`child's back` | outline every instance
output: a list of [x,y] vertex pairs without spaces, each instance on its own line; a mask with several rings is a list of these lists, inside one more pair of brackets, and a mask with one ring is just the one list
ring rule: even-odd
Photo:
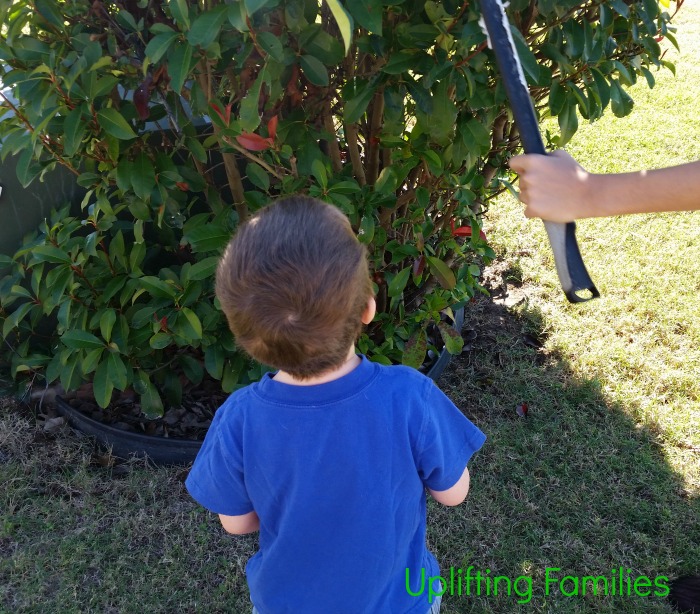
[[[218,411],[186,484],[192,495],[203,505],[221,516],[225,527],[239,533],[260,527],[260,551],[249,561],[246,572],[253,602],[260,614],[424,614],[429,611],[427,577],[439,575],[438,563],[425,546],[426,487],[439,496],[464,481],[466,463],[486,439],[428,378],[409,368],[381,366],[351,352],[358,328],[330,369],[311,374],[286,363],[276,375],[268,374],[259,382],[235,392]],[[220,301],[239,342],[248,335],[272,353],[284,351],[274,345],[292,342],[280,333],[237,331],[239,298],[229,296]],[[323,216],[347,235],[348,223],[327,205],[301,198],[296,211],[305,216],[295,223],[322,226],[314,217]],[[363,255],[358,274],[362,312],[347,315],[358,321],[372,320],[371,296],[362,295],[368,276]],[[220,298],[227,261],[241,251],[234,240],[221,264],[216,285]],[[303,268],[304,248],[294,244],[304,232],[287,234],[288,247]],[[308,301],[314,293],[307,281],[297,284]],[[303,321],[303,300],[300,310],[291,314],[293,320]],[[340,297],[339,302],[357,306],[350,297]],[[323,351],[303,346],[301,354]],[[290,318],[288,306],[281,318]],[[282,300],[278,311],[290,304]],[[285,208],[284,201],[272,207]],[[354,238],[347,246],[359,245]],[[265,222],[265,215],[254,226]]]

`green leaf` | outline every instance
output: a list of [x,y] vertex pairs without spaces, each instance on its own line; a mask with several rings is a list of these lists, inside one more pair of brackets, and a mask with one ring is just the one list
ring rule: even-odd
[[257,36],[257,41],[260,47],[277,62],[284,62],[285,56],[284,49],[280,41],[279,37],[275,36],[272,32],[260,32]]
[[610,97],[611,95],[611,106],[613,113],[616,117],[624,117],[631,113],[634,103],[634,102],[630,95],[625,91],[617,80],[613,80],[611,84]]
[[352,41],[352,37],[354,26],[354,22],[352,16],[349,14],[338,0],[326,0],[326,4],[329,6],[337,24],[344,42],[346,55],[349,52]]
[[151,348],[158,350],[163,349],[169,345],[173,342],[173,338],[171,335],[164,332],[158,332],[152,336],[149,340],[149,344]]
[[202,279],[212,278],[215,274],[218,264],[220,258],[213,256],[204,259],[192,265],[190,269],[189,278],[191,281],[204,280]]
[[155,170],[151,161],[145,153],[141,152],[135,159],[132,164],[131,173],[131,184],[136,195],[141,199],[145,201],[149,200],[152,191],[156,184]]
[[93,372],[95,370],[102,355],[106,348],[97,348],[87,352],[82,362],[82,373],[86,375]]
[[170,87],[176,94],[180,94],[185,82],[189,76],[193,53],[193,47],[185,41],[176,45],[174,50],[169,54],[168,61],[168,73],[171,79]]
[[411,267],[406,267],[396,274],[389,283],[387,292],[389,297],[399,296],[403,291],[408,281],[411,271]]
[[50,23],[61,31],[63,31],[66,26],[64,22],[64,18],[56,3],[52,0],[35,0],[35,5],[38,12]]
[[101,127],[110,135],[120,140],[128,140],[133,139],[137,136],[131,127],[120,113],[116,109],[110,108],[106,108],[97,112],[98,121]]
[[268,173],[260,166],[256,163],[248,163],[246,167],[246,174],[251,183],[262,190],[266,192],[270,189],[270,179]]
[[262,70],[249,90],[241,102],[240,109],[240,117],[239,119],[242,130],[248,132],[252,132],[260,125],[259,102],[262,85],[264,81],[265,70]]
[[115,352],[109,352],[107,361],[111,380],[115,388],[123,391],[126,389],[128,382],[126,365],[119,354]]
[[185,306],[180,311],[177,317],[175,330],[184,338],[189,342],[202,339],[202,327],[201,322],[195,312]]
[[253,14],[271,2],[273,0],[244,0],[244,3],[247,14],[252,17]]
[[72,357],[69,357],[62,369],[61,368],[60,377],[61,384],[65,391],[76,390],[81,383],[82,379],[81,362]]
[[16,308],[4,321],[2,334],[4,339],[7,339],[13,329],[17,327],[19,323],[31,310],[35,305],[31,303],[24,303]]
[[566,103],[558,117],[558,121],[560,128],[561,135],[557,145],[562,148],[574,135],[578,128],[577,103],[575,98],[568,98]]
[[224,364],[224,349],[218,345],[212,345],[205,348],[205,367],[207,371],[214,379],[221,380]]
[[300,64],[304,74],[309,81],[315,85],[325,87],[329,85],[329,77],[327,69],[320,60],[313,56],[309,55],[302,55],[300,58]]
[[74,156],[78,150],[86,130],[85,124],[82,120],[83,104],[72,110],[65,118],[63,129],[63,138],[64,154],[69,157]]
[[431,272],[435,277],[443,288],[450,290],[454,288],[456,284],[456,279],[453,272],[443,261],[436,257],[432,256],[427,256],[427,258]]
[[188,0],[169,0],[168,5],[172,15],[176,22],[181,28],[183,30],[189,30],[190,26]]
[[185,238],[190,244],[194,253],[213,251],[221,251],[228,243],[231,237],[230,231],[225,227],[213,224],[196,227],[185,234]]
[[377,86],[371,86],[367,83],[365,86],[360,88],[353,97],[347,100],[344,105],[343,111],[344,121],[349,124],[357,122],[365,112],[369,103],[374,95]]
[[109,309],[102,314],[99,324],[101,335],[106,342],[110,342],[113,327],[116,321],[116,311],[113,309]]
[[189,355],[181,355],[179,358],[179,362],[187,379],[196,386],[200,384],[204,375],[204,369],[201,361]]
[[627,4],[622,0],[613,0],[609,3],[618,14],[625,18],[629,17],[629,8]]
[[445,347],[450,354],[455,355],[461,353],[463,347],[464,341],[462,337],[457,330],[444,321],[440,321],[438,324],[438,328],[444,343],[445,343]]
[[72,349],[88,349],[105,348],[105,343],[104,342],[91,333],[81,330],[69,330],[62,335],[60,339],[66,346]]
[[218,37],[222,26],[227,16],[227,5],[220,5],[212,9],[202,13],[195,19],[190,30],[187,35],[187,39],[191,45],[206,48]]
[[428,348],[427,335],[425,329],[421,328],[412,335],[405,345],[402,357],[402,364],[417,369],[424,363]]
[[46,262],[67,264],[71,264],[71,260],[68,254],[59,248],[51,245],[40,245],[32,248],[31,253],[33,260],[37,262]]
[[382,24],[383,8],[381,0],[347,0],[346,6],[350,13],[360,26],[377,35],[382,36]]
[[164,409],[162,400],[157,390],[151,381],[147,373],[140,370],[136,372],[134,380],[134,388],[140,396],[140,400],[141,410],[145,416],[152,419],[162,416]]
[[151,63],[157,63],[168,51],[175,40],[179,38],[179,34],[172,31],[156,35],[149,42],[145,50],[146,56],[150,59]]
[[102,409],[106,408],[111,401],[114,386],[110,376],[108,360],[102,360],[97,367],[93,381],[93,391],[95,400]]
[[371,213],[366,215],[363,215],[358,232],[358,239],[361,243],[368,244],[372,242],[375,232],[375,222],[374,217]]
[[156,298],[175,298],[176,294],[175,289],[169,284],[155,276],[146,276],[138,279],[139,286],[143,288]]

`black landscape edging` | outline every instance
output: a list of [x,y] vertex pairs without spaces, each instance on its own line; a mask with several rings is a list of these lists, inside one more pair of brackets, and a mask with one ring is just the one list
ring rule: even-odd
[[[113,454],[120,458],[127,458],[133,455],[140,457],[147,457],[156,465],[184,465],[193,462],[202,444],[202,441],[173,438],[157,437],[123,430],[95,420],[78,411],[61,398],[57,396],[56,401],[58,412],[75,428],[83,433],[93,436],[102,444],[111,448]],[[444,348],[436,361],[427,372],[427,376],[436,381],[450,362],[451,356]],[[459,332],[462,327],[464,319],[464,309],[460,308],[455,314],[454,328]]]

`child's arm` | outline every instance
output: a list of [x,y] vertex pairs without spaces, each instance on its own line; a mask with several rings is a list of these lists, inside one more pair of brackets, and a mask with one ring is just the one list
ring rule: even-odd
[[465,499],[468,493],[470,484],[470,475],[467,467],[465,467],[464,472],[456,484],[447,490],[439,491],[428,489],[433,498],[440,503],[447,506],[456,506],[462,503]]
[[259,519],[255,511],[252,511],[246,514],[234,516],[227,516],[219,513],[220,522],[228,533],[240,535],[258,531],[260,526]]

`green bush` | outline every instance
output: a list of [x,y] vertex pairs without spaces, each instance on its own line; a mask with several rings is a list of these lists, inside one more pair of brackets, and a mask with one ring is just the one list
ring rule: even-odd
[[[246,0],[233,2],[172,0],[166,3],[126,0],[119,4],[73,0],[0,0],[2,79],[13,95],[2,95],[1,158],[17,154],[17,174],[23,184],[47,179],[55,165],[64,165],[88,191],[82,203],[55,212],[15,253],[0,260],[8,273],[0,286],[2,334],[13,377],[32,380],[38,375],[71,389],[92,380],[98,404],[106,407],[114,390],[136,389],[147,416],[163,413],[163,399],[178,405],[184,380],[197,384],[207,373],[229,391],[261,376],[264,367],[252,364],[238,352],[214,298],[212,280],[218,254],[239,222],[274,197],[301,191],[335,204],[349,217],[361,240],[369,245],[379,310],[358,346],[374,360],[420,366],[429,348],[459,352],[461,340],[446,323],[479,289],[480,263],[493,255],[479,231],[488,200],[508,185],[507,159],[518,146],[518,136],[473,2],[399,0]],[[657,39],[664,36],[674,43],[666,9],[653,0],[588,2],[511,0],[509,8],[516,43],[539,115],[559,117],[560,135],[546,135],[551,145],[564,145],[576,131],[579,116],[593,121],[609,108],[619,117],[630,113],[632,100],[624,88],[642,77],[653,87],[653,69],[667,65]]]

